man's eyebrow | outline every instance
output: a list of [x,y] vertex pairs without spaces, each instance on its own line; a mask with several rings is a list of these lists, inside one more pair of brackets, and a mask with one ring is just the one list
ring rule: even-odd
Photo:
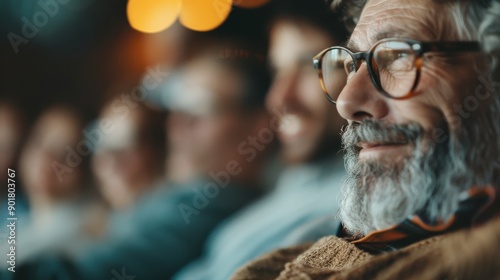
[[[403,31],[399,29],[393,29],[391,30],[386,30],[382,32],[378,32],[371,36],[371,40],[373,44],[383,39],[392,38],[403,38],[406,33]],[[365,51],[369,51],[367,50],[360,50],[359,46],[353,39],[349,39],[345,45],[345,47],[353,52]]]
[[392,38],[402,38],[405,33],[404,31],[396,29],[392,29],[394,30],[387,30],[383,32],[377,32],[373,37],[373,41],[376,42],[377,42],[383,39]]

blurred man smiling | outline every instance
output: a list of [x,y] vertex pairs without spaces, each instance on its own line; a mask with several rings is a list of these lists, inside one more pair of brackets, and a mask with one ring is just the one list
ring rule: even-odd
[[[282,145],[282,158],[290,165],[296,165],[315,161],[330,156],[339,150],[339,134],[341,126],[345,123],[319,93],[321,90],[318,85],[316,71],[311,67],[310,58],[325,46],[332,44],[333,39],[324,32],[332,33],[337,41],[344,40],[344,36],[338,27],[333,26],[324,31],[316,27],[314,23],[306,22],[307,15],[295,16],[291,11],[277,19],[271,30],[270,61],[272,71],[274,75],[274,81],[266,105],[270,112],[276,110],[284,112],[277,135]],[[339,85],[345,83],[345,75],[339,75],[336,81]],[[291,6],[300,4],[286,4]]]
[[[350,122],[343,136],[348,177],[342,189],[340,217],[343,225],[336,235],[322,239],[307,250],[296,248],[281,250],[256,261],[239,271],[235,279],[293,279],[499,279],[500,273],[497,263],[500,232],[498,190],[500,183],[499,143],[500,129],[497,114],[500,110],[499,67],[500,35],[498,31],[500,20],[500,3],[493,1],[451,1],[368,0],[337,3],[359,21],[346,47],[330,47],[314,57],[315,66],[320,72],[321,83],[329,100],[335,104],[341,116]],[[339,94],[331,81],[340,68],[348,74],[346,85]]]
[[[277,135],[282,145],[281,154],[287,169],[279,177],[276,187],[270,194],[242,210],[216,229],[208,240],[203,257],[182,269],[173,279],[180,280],[207,279],[228,279],[238,267],[261,254],[277,248],[306,241],[312,241],[335,232],[333,215],[338,205],[335,201],[338,195],[342,178],[345,174],[341,158],[335,154],[340,148],[340,131],[344,121],[340,118],[332,105],[324,101],[317,79],[317,74],[310,62],[311,56],[327,46],[344,41],[347,35],[337,15],[327,10],[323,1],[288,0],[278,1],[280,5],[270,30],[270,60],[274,76],[273,82],[265,103],[269,112],[283,114]],[[346,78],[344,73],[334,80],[340,89]]]

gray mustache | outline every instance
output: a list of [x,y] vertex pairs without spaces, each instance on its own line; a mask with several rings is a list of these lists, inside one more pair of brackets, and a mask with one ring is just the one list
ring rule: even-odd
[[424,137],[424,130],[418,123],[396,124],[387,124],[381,121],[373,120],[367,120],[360,123],[353,123],[347,126],[342,134],[342,143],[344,149],[357,149],[357,144],[361,142],[376,143],[389,143],[416,144]]

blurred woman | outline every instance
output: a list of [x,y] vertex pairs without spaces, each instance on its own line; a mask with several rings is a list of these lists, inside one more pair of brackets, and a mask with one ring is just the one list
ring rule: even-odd
[[35,123],[21,154],[20,161],[20,167],[17,173],[23,182],[30,206],[29,216],[19,218],[19,223],[24,226],[19,227],[18,240],[18,251],[23,261],[42,253],[62,252],[70,255],[79,253],[94,236],[98,235],[100,222],[95,213],[100,213],[97,201],[87,187],[88,167],[82,132],[84,128],[84,121],[74,108],[62,105],[58,105],[46,109]]

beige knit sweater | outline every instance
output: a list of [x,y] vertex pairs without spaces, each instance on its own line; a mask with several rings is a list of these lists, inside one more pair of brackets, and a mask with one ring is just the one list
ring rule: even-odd
[[370,255],[344,240],[334,236],[326,237],[313,244],[278,250],[249,263],[241,269],[233,276],[232,280],[253,279],[259,280],[274,279],[318,280],[383,279],[427,280],[484,279],[500,279],[500,219],[496,219],[479,228],[463,230],[441,236],[430,238],[394,252],[377,255]]

